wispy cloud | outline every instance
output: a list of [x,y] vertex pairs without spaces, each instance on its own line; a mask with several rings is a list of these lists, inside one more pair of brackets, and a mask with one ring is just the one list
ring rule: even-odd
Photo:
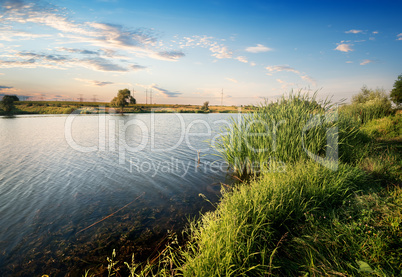
[[192,47],[192,48],[197,47],[205,48],[209,50],[212,54],[210,55],[218,59],[229,59],[233,58],[233,52],[225,45],[217,41],[218,40],[213,37],[205,36],[200,36],[194,35],[196,36],[188,37],[184,37],[182,41],[179,44],[181,48]]
[[6,86],[0,85],[0,92],[8,91],[9,90],[14,88],[11,86]]
[[185,54],[181,51],[161,51],[163,52],[159,52],[155,55],[157,56],[161,59],[173,61],[176,61],[181,58],[185,56]]
[[361,30],[352,29],[348,31],[345,31],[346,34],[356,34],[364,32]]
[[117,64],[115,64],[103,58],[97,57],[95,58],[90,58],[84,59],[77,61],[77,65],[81,65],[81,66],[93,69],[98,71],[102,71],[125,72],[129,71],[128,69]]
[[[110,58],[119,58],[112,55],[114,49],[125,51],[132,55],[168,61],[175,61],[185,56],[183,52],[176,50],[166,50],[160,41],[157,46],[158,39],[153,30],[144,28],[130,29],[122,25],[106,23],[92,22],[79,23],[69,19],[66,11],[43,1],[37,1],[33,3],[29,3],[22,0],[13,0],[4,2],[0,6],[0,23],[3,23],[7,28],[7,32],[0,32],[0,40],[3,36],[4,40],[19,39],[30,39],[46,37],[54,37],[54,35],[46,34],[33,34],[21,31],[15,31],[9,28],[13,22],[20,24],[36,24],[50,27],[59,32],[58,35],[59,40],[66,42],[82,43],[92,47],[100,47],[100,50],[91,50],[71,48],[59,47],[57,51],[65,51],[70,53],[88,55],[105,55]],[[122,68],[118,66],[113,67],[105,66],[103,61],[100,66],[95,66],[96,69],[107,70],[110,68],[117,72],[123,72]],[[88,62],[92,64],[101,64],[97,60]],[[12,65],[17,65],[18,61]]]
[[12,41],[31,40],[41,38],[51,37],[51,35],[45,34],[38,34],[30,33],[22,31],[10,30],[10,27],[4,27],[0,28],[0,41]]
[[67,48],[63,47],[57,47],[56,49],[59,51],[65,51],[71,53],[76,53],[86,55],[99,55],[99,52],[95,51],[88,50],[82,49]]
[[360,64],[361,65],[365,65],[371,63],[375,62],[374,61],[369,59],[367,59],[363,60]]
[[373,31],[372,34],[379,34],[379,31]]
[[235,58],[237,60],[243,63],[248,63],[248,61],[246,57],[242,56],[239,56]]
[[175,92],[173,92],[162,88],[156,85],[152,85],[151,88],[158,92],[160,95],[166,98],[170,98],[177,97],[183,93]]
[[136,64],[132,65],[131,64],[131,69],[134,71],[139,71],[144,70],[148,67]]
[[265,46],[261,44],[257,44],[257,46],[249,47],[248,46],[245,50],[248,52],[253,53],[261,53],[271,51],[273,51],[273,49]]
[[125,72],[129,72],[129,68],[123,66],[115,63],[107,59],[97,56],[81,58],[72,57],[67,55],[46,54],[42,53],[26,52],[15,52],[10,59],[6,59],[0,60],[0,68],[10,68],[14,67],[29,68],[36,68],[41,67],[57,69],[65,69],[78,66],[100,71]]
[[297,70],[289,66],[285,65],[278,65],[274,66],[269,66],[265,68],[269,71],[267,74],[268,75],[272,75],[274,73],[283,71],[288,72],[292,72],[298,74],[300,74],[301,73]]
[[317,84],[315,80],[309,76],[307,75],[301,75],[300,78],[310,83],[314,86],[318,85]]
[[351,48],[352,44],[342,43],[341,43],[333,50],[341,51],[342,52],[346,52],[355,51]]
[[402,40],[402,33],[401,33],[397,35],[397,40]]
[[218,59],[228,59],[232,58],[233,54],[226,46],[219,45],[215,45],[209,48],[209,49],[213,54],[211,55],[215,57]]
[[234,83],[238,83],[238,81],[236,79],[227,77],[228,78],[224,78],[227,80]]
[[[294,68],[287,65],[278,65],[274,66],[269,66],[265,68],[269,71],[266,74],[270,76],[278,72],[289,72],[293,73],[297,75],[303,80],[308,82],[315,86],[316,86],[316,81],[305,73],[302,73]],[[276,81],[282,84],[283,84],[285,83],[286,82],[280,79],[276,79]]]
[[96,86],[100,87],[108,85],[110,85],[114,84],[114,82],[104,81],[91,80],[78,78],[75,78],[75,80],[79,81],[84,82],[91,86]]

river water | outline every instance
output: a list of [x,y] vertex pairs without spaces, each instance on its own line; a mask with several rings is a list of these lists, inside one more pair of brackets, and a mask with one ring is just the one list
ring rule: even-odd
[[[224,163],[219,160],[211,146],[221,134],[221,128],[229,123],[230,114],[188,114],[150,113],[146,114],[118,115],[22,116],[10,117],[0,117],[0,268],[1,276],[31,276],[45,274],[52,276],[82,276],[84,268],[100,267],[115,247],[124,258],[134,253],[139,257],[149,255],[160,241],[165,238],[168,230],[179,230],[190,218],[198,215],[200,211],[210,211],[219,197],[219,182],[230,183]],[[205,200],[200,194],[205,195],[212,203]]]

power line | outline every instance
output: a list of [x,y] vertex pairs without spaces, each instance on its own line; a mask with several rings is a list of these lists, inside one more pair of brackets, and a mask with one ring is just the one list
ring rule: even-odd
[[221,106],[223,106],[223,89],[222,87],[221,98]]

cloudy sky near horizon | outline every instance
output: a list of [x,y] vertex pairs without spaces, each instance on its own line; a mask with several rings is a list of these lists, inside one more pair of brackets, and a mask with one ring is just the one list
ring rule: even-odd
[[220,104],[222,88],[224,93],[223,105],[257,104],[265,98],[272,99],[293,89],[318,90],[320,97],[333,96],[334,100],[348,98],[359,91],[363,85],[374,88],[379,87],[389,91],[398,75],[402,73],[402,26],[400,19],[402,1],[340,0],[229,1],[225,0],[186,1],[172,0],[131,1],[127,0],[58,0],[50,1],[0,0],[0,94],[14,94],[28,96],[32,99],[75,100],[81,96],[88,101],[94,99],[108,101],[122,88],[134,89],[137,102],[145,103],[145,90],[152,90],[154,103],[200,104],[208,100],[212,105]]

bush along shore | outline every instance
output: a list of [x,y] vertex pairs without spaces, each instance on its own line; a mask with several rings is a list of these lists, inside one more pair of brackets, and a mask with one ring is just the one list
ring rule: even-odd
[[[232,172],[242,181],[230,189],[222,189],[222,198],[214,211],[203,214],[199,220],[190,222],[183,234],[186,239],[185,243],[177,243],[178,235],[172,234],[165,249],[144,263],[137,262],[133,253],[132,261],[119,261],[119,254],[114,251],[105,263],[108,269],[108,275],[133,276],[341,276],[402,276],[402,157],[402,113],[374,97],[370,103],[353,103],[338,109],[328,101],[318,102],[314,96],[294,94],[273,103],[266,103],[260,106],[256,112],[244,115],[242,122],[235,122],[227,129],[218,146],[218,153],[230,164]],[[84,276],[95,276],[89,269]],[[384,107],[389,110],[378,112]]]

